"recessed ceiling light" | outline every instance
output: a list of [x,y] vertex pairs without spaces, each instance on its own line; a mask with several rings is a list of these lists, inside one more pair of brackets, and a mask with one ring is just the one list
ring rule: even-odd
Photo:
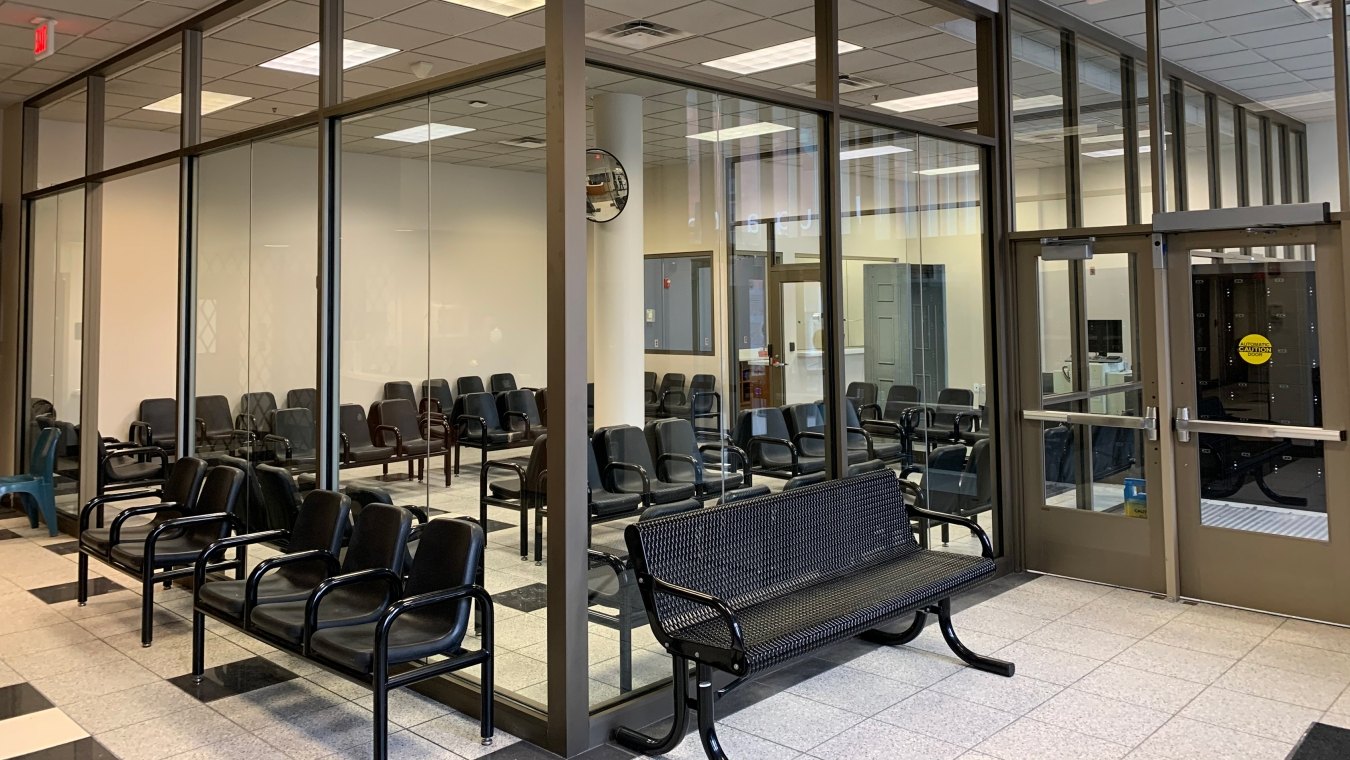
[[[260,64],[260,67],[318,76],[320,71],[320,43],[317,42]],[[344,38],[343,69],[350,69],[399,52],[399,49]]]
[[[814,61],[816,53],[816,44],[814,36],[803,39],[705,62],[703,65],[743,75],[779,68],[790,65]],[[841,40],[837,43],[839,55],[859,50],[860,46]]]
[[971,87],[902,98],[874,103],[874,106],[895,112],[900,113],[922,110],[977,101],[979,97],[979,87]]
[[[234,106],[253,99],[249,97],[219,93],[203,90],[201,94],[201,113],[205,115]],[[181,113],[181,92],[146,106],[141,110],[148,110],[171,113]]]
[[904,147],[892,145],[881,145],[842,151],[840,152],[840,161],[848,161],[857,159],[912,152],[912,149]]
[[375,136],[375,139],[380,139],[415,144],[475,131],[473,128],[435,123],[430,123]]
[[968,165],[963,165],[928,169],[920,170],[914,173],[927,176],[936,176],[974,172],[978,172],[981,168],[981,164],[972,164]]
[[[1105,149],[1096,151],[1084,152],[1082,155],[1086,157],[1097,158],[1101,158],[1120,157],[1125,155],[1125,148],[1119,148]],[[1151,146],[1147,145],[1143,145],[1138,148],[1138,152],[1142,154],[1151,153]]]
[[688,139],[693,139],[714,142],[728,141],[787,131],[793,131],[794,127],[763,122],[759,122],[688,135]]
[[1045,95],[1039,96],[1013,99],[1013,110],[1015,111],[1055,107],[1062,105],[1062,97],[1054,95]]
[[443,0],[446,2],[491,13],[502,16],[512,16],[545,6],[545,0]]

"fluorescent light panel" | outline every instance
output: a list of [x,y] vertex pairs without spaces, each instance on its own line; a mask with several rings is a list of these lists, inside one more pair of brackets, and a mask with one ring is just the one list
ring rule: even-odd
[[[219,93],[202,90],[201,95],[201,113],[205,115],[231,107],[249,101],[250,97]],[[181,113],[181,92],[143,107],[142,111],[147,110],[171,113]]]
[[375,139],[380,139],[414,144],[423,143],[434,140],[475,131],[473,128],[436,123],[430,123],[375,136]]
[[[810,62],[815,59],[815,37],[809,37],[802,39],[705,62],[704,65],[742,75],[746,75],[796,64]],[[843,54],[859,50],[860,46],[840,40],[838,44],[838,53]]]
[[876,107],[899,113],[903,113],[977,101],[979,97],[978,87],[971,87],[954,90],[902,98],[874,103]]
[[717,142],[748,138],[764,135],[794,130],[794,127],[763,122],[759,122],[688,135],[689,139]]
[[927,176],[937,176],[975,172],[980,171],[982,165],[976,164],[964,165],[926,169],[914,173]]
[[[320,43],[315,43],[260,64],[260,67],[315,76],[319,76],[320,66]],[[350,69],[399,52],[399,49],[344,38],[343,69]]]
[[[1125,138],[1123,133],[1114,133],[1079,138],[1080,142],[1085,144],[1092,143],[1100,143],[1121,141]],[[1148,130],[1139,130],[1139,138],[1145,140],[1149,139],[1150,135]],[[1171,136],[1171,131],[1165,131],[1164,136]]]
[[1013,111],[1028,110],[1038,108],[1047,108],[1060,106],[1063,102],[1061,96],[1051,95],[1045,95],[1023,98],[1013,98]]
[[533,10],[544,6],[546,0],[443,0],[446,2],[507,17]]
[[883,145],[847,150],[840,152],[840,161],[848,161],[857,159],[912,152],[912,149],[893,145]]
[[[1102,158],[1119,157],[1125,155],[1125,149],[1123,148],[1115,148],[1096,151],[1084,152],[1082,155],[1086,157],[1097,158]],[[1139,147],[1138,152],[1142,154],[1151,153],[1151,146],[1147,145],[1143,145]]]

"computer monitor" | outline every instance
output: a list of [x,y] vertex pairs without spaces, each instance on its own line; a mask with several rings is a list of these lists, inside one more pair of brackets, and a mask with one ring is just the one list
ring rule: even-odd
[[1123,340],[1123,320],[1088,320],[1088,348],[1090,353],[1099,356],[1122,353],[1124,349]]

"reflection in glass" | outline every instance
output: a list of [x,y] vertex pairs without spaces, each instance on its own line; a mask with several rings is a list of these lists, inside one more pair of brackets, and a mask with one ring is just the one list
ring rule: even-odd
[[1209,175],[1208,116],[1206,97],[1204,93],[1189,85],[1185,85],[1183,90],[1181,115],[1184,134],[1186,190],[1187,210],[1206,210],[1212,207],[1210,194],[1211,180]]
[[1016,13],[1013,17],[1012,86],[1014,102],[1013,147],[1015,161],[1016,229],[1059,229],[1068,225],[1065,176],[1063,85],[1062,70],[1063,63],[1060,31]]
[[1079,139],[1082,173],[1082,218],[1084,226],[1107,226],[1127,223],[1126,202],[1126,161],[1135,159],[1126,155],[1125,139],[1127,131],[1135,126],[1125,124],[1122,91],[1122,62],[1118,54],[1081,42],[1077,46],[1078,55]]

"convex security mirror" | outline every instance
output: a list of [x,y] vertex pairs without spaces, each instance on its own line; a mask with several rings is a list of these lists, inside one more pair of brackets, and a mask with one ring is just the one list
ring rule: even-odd
[[613,154],[601,149],[588,149],[587,154],[587,171],[586,208],[588,220],[599,223],[607,222],[616,218],[626,206],[629,195],[628,180],[623,166]]

